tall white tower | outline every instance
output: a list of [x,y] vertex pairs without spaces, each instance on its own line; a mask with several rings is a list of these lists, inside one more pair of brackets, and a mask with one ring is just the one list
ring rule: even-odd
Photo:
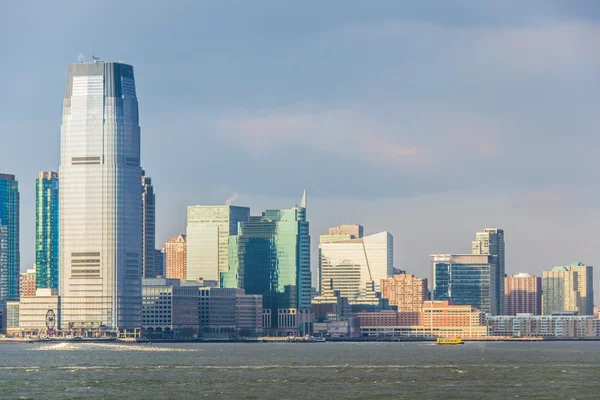
[[133,67],[122,63],[102,62],[94,58],[94,63],[69,64],[61,131],[59,268],[59,293],[61,297],[60,328],[120,329],[141,327],[142,205],[140,150],[140,130]]

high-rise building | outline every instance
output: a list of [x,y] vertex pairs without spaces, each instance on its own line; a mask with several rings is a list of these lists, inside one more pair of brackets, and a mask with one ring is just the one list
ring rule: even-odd
[[161,276],[164,277],[166,273],[165,260],[165,254],[162,250],[158,249],[154,249],[154,271],[157,277]]
[[271,315],[270,326],[268,322],[264,326],[276,329],[279,334],[294,334],[306,332],[305,317],[310,315],[311,297],[310,244],[309,224],[306,218],[306,191],[300,205],[289,209],[267,210],[260,216],[250,217],[248,221],[239,223],[237,236],[230,236],[229,257],[229,271],[222,274],[222,287],[245,289],[246,294],[263,295],[263,312]]
[[422,310],[423,302],[427,300],[428,286],[426,278],[418,278],[410,274],[397,274],[392,277],[381,280],[381,297],[388,300],[390,305],[397,306],[397,312],[418,312]]
[[578,307],[579,309],[580,315],[593,315],[594,311],[594,302],[593,279],[593,266],[587,266],[580,262],[574,262],[567,266],[569,271],[574,271],[577,275],[577,291],[579,292],[580,300]]
[[238,223],[248,221],[250,212],[250,208],[228,205],[203,206],[199,205],[188,207],[186,236],[187,240],[187,280],[194,280],[199,279],[220,281],[220,274],[229,271],[228,256],[228,243],[230,235],[238,235]]
[[497,288],[495,280],[497,278],[495,257],[491,255],[469,255],[433,254],[432,276],[432,288],[433,300],[452,300],[458,305],[473,305],[485,313],[497,315],[503,312],[496,308]]
[[348,297],[351,303],[355,302],[359,297],[364,297],[366,289],[370,283],[374,283],[375,292],[379,292],[381,280],[393,276],[393,236],[388,232],[382,232],[357,238],[355,233],[362,232],[362,227],[358,229],[347,229],[342,231],[337,227],[330,229],[329,235],[320,236],[319,255],[319,287],[321,291],[321,295],[330,296],[334,291],[339,290],[341,296]]
[[19,299],[20,259],[20,245],[19,241],[20,233],[20,227],[19,223],[20,213],[20,201],[18,187],[18,183],[13,175],[0,173],[0,307],[4,302]]
[[25,297],[32,297],[36,295],[36,268],[34,265],[34,268],[28,269],[20,275],[20,294],[21,300]]
[[133,67],[124,63],[103,62],[95,58],[94,63],[69,64],[62,119],[60,181],[59,291],[61,298],[61,328],[85,328],[111,330],[141,328],[142,205],[140,150],[140,129]]
[[35,256],[36,274],[36,287],[41,288],[58,289],[59,271],[59,178],[57,172],[40,172],[36,181],[36,252]]
[[505,277],[504,282],[505,307],[504,314],[512,316],[523,313],[528,313],[534,315],[541,315],[542,297],[542,278],[533,276],[526,273],[519,274]]
[[155,196],[151,178],[145,175],[145,171],[142,171],[142,250],[142,278],[153,278],[162,274],[155,270],[155,264],[154,260],[155,254]]
[[580,294],[578,290],[578,273],[566,267],[555,267],[550,271],[544,271],[542,279],[542,315],[552,315],[553,313],[567,311],[579,311],[580,299]]
[[496,295],[495,304],[490,305],[492,314],[498,315],[504,312],[504,288],[505,266],[505,249],[504,230],[496,228],[485,228],[483,232],[476,233],[476,240],[472,242],[472,254],[477,255],[491,255],[496,257],[494,262],[496,269],[494,280],[496,286],[495,291]]
[[163,249],[165,264],[165,276],[166,278],[186,280],[187,272],[187,246],[186,235],[180,233],[180,235],[173,237],[166,242]]

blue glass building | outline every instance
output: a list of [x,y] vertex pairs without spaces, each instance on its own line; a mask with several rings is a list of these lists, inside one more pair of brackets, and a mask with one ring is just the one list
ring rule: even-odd
[[40,172],[36,184],[36,252],[35,256],[36,270],[36,288],[45,288],[58,289],[59,267],[59,181],[57,172]]
[[474,305],[482,311],[489,314],[496,314],[495,307],[497,297],[496,286],[496,271],[495,256],[489,255],[459,255],[438,254],[430,256],[433,258],[432,275],[432,286],[433,300],[452,300],[458,305]]
[[245,289],[246,294],[263,295],[263,310],[270,314],[272,328],[293,331],[297,329],[301,330],[303,312],[311,307],[310,237],[309,232],[309,224],[306,220],[306,196],[304,195],[301,205],[290,209],[268,210],[258,217],[250,217],[248,221],[238,223],[238,236],[230,236],[229,247],[229,271],[221,274],[221,286],[225,287]]
[[19,242],[19,231],[20,201],[18,188],[18,184],[14,175],[6,174],[0,174],[0,305],[7,301],[19,300],[20,257]]

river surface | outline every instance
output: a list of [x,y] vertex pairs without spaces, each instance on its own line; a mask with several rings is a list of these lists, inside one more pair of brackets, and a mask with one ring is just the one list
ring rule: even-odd
[[314,399],[600,399],[600,342],[549,342],[491,343],[467,343],[461,346],[439,346],[429,343],[336,343],[166,344],[59,343],[51,344],[0,344],[0,399]]

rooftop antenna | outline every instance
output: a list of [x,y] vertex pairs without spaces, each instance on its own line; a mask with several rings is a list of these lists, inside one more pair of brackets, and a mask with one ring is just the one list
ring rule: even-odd
[[98,63],[100,60],[100,58],[94,55],[92,55],[92,58],[94,63]]

